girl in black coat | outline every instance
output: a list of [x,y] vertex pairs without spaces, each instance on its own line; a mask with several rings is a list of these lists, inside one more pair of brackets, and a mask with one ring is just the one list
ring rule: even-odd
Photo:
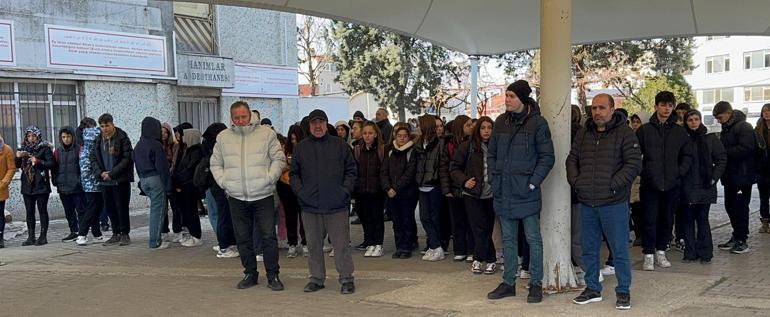
[[384,147],[380,130],[374,122],[366,122],[362,131],[362,140],[353,150],[358,170],[354,193],[358,208],[358,215],[362,222],[364,233],[364,242],[360,245],[366,247],[364,257],[380,257],[384,254],[382,248],[384,237],[384,216],[383,209],[385,194],[381,187],[380,170],[384,156]]
[[[21,190],[24,200],[29,238],[21,245],[25,246],[32,245],[42,245],[47,244],[47,233],[49,222],[47,207],[49,197],[51,192],[49,171],[54,167],[55,163],[50,143],[43,140],[41,131],[36,126],[31,126],[26,129],[25,136],[25,140],[16,154],[16,166],[22,169],[21,182]],[[40,215],[41,227],[41,232],[38,238],[35,237],[35,227],[36,223],[35,214],[35,205]]]
[[[709,264],[713,255],[713,244],[708,216],[711,203],[716,203],[717,199],[716,183],[724,172],[727,164],[727,157],[725,149],[716,134],[707,134],[707,128],[701,124],[701,113],[696,110],[691,110],[686,113],[684,120],[687,132],[691,141],[688,145],[693,155],[693,162],[690,169],[683,178],[683,203],[684,207],[682,221],[685,243],[683,262],[692,262],[699,260],[704,264]],[[696,224],[697,226],[697,239],[696,236]]]
[[203,197],[203,195],[193,182],[196,167],[200,162],[203,156],[202,148],[200,144],[201,138],[201,134],[199,130],[195,129],[185,129],[182,134],[183,142],[186,148],[183,155],[175,168],[175,171],[172,177],[172,181],[174,188],[174,195],[177,199],[182,218],[182,225],[189,230],[190,236],[179,242],[186,247],[193,247],[201,245],[201,230],[200,219],[198,213],[198,203]]
[[[455,152],[450,168],[450,173],[454,186],[461,189],[470,229],[473,233],[475,245],[473,252],[474,260],[472,266],[472,273],[477,274],[494,274],[496,270],[496,255],[492,237],[495,215],[493,208],[492,193],[487,162],[487,146],[494,123],[489,117],[483,116],[478,122],[470,140],[463,142]],[[487,264],[482,270],[482,262]]]
[[411,140],[409,129],[405,126],[401,126],[395,125],[394,141],[385,153],[381,169],[381,185],[387,196],[387,208],[392,212],[392,216],[395,244],[397,249],[391,258],[409,259],[412,255],[412,251],[416,238],[416,223],[414,212],[418,199],[418,190],[415,178],[416,156],[413,148],[414,144]]
[[[451,228],[448,232],[452,236],[453,243],[454,261],[473,261],[474,246],[474,235],[470,229],[468,217],[463,196],[463,187],[461,183],[452,182],[450,186],[450,192],[445,198],[451,221]],[[451,160],[454,157],[461,145],[468,140],[474,132],[474,124],[470,117],[464,115],[460,115],[453,120],[451,126],[451,136],[448,140],[447,145],[447,151]],[[449,235],[442,233],[442,238],[449,239]],[[441,229],[445,228],[443,221]],[[449,169],[448,164],[445,168]],[[449,174],[449,170],[445,173]]]

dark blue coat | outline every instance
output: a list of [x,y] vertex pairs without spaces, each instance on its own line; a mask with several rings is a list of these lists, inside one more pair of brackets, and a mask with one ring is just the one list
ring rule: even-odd
[[[547,121],[541,116],[540,108],[534,101],[528,107],[527,114],[521,118],[517,119],[509,112],[500,115],[496,120],[488,148],[488,165],[491,170],[490,176],[494,199],[493,198],[495,212],[503,218],[514,219],[522,219],[540,212],[542,205],[542,196],[540,186],[554,165],[554,150],[550,132]],[[534,189],[530,188],[529,184],[534,185]]]

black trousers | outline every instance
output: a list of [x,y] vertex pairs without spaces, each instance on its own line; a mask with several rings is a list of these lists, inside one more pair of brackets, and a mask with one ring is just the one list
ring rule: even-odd
[[69,228],[71,233],[76,233],[79,231],[78,228],[79,223],[78,219],[78,215],[83,213],[80,211],[83,209],[82,205],[83,193],[65,194],[60,193],[59,197],[65,212],[66,219],[67,219]]
[[469,228],[473,235],[474,248],[473,251],[474,260],[487,263],[495,263],[497,259],[492,237],[492,232],[494,227],[495,213],[493,207],[493,202],[492,198],[484,199],[477,198],[465,195],[464,200],[465,210],[469,224]]
[[[200,239],[202,235],[198,205],[199,199],[198,193],[183,187],[182,192],[176,192],[172,195],[177,201],[179,213],[181,216],[181,226],[186,227],[188,230],[191,236]],[[176,219],[177,210],[174,210],[174,216]]]
[[307,245],[304,225],[301,218],[301,208],[298,202],[298,199],[289,185],[279,181],[277,184],[277,192],[278,194],[284,209],[285,218],[285,222],[287,233],[288,244],[292,246],[298,245],[298,223],[299,225],[299,235],[301,238],[301,245]]
[[131,183],[128,182],[124,183],[120,183],[115,186],[104,186],[102,193],[103,200],[108,212],[110,220],[112,226],[113,234],[129,234],[130,230],[130,225],[129,208],[131,192]]
[[83,206],[79,211],[79,225],[78,236],[86,236],[90,227],[93,236],[98,237],[103,236],[100,227],[99,216],[103,208],[102,194],[99,192],[87,192],[83,194]]
[[684,207],[681,219],[683,232],[685,241],[685,246],[684,259],[694,260],[698,259],[705,260],[710,260],[713,256],[713,244],[710,225],[708,216],[710,208],[710,204],[692,204]]
[[36,205],[40,216],[41,228],[41,236],[46,235],[49,224],[49,217],[47,207],[50,194],[46,193],[47,194],[27,195],[23,195],[26,212],[26,221],[29,234],[30,237],[35,237],[36,218],[35,211]]
[[763,219],[770,219],[770,180],[761,180],[757,183],[760,199],[760,217]]
[[[181,233],[183,225],[182,224],[183,213],[180,199],[183,198],[178,195],[172,194],[169,198],[169,202],[171,209],[172,213],[172,218],[171,229],[173,233]],[[164,217],[164,222],[162,228],[162,233],[169,233],[169,227],[168,212]]]
[[466,203],[464,197],[449,197],[448,202],[452,225],[453,251],[454,255],[468,255],[473,254],[475,249],[474,240],[474,234],[469,223],[469,215],[466,209]]
[[242,201],[231,197],[228,199],[232,217],[235,236],[245,274],[257,274],[257,266],[255,248],[255,235],[261,235],[261,242],[262,250],[266,272],[268,277],[273,277],[279,275],[277,239],[275,228],[275,218],[274,197],[270,196],[261,200],[253,201]]
[[632,228],[635,234],[635,238],[642,239],[642,235],[644,230],[644,226],[643,219],[644,211],[643,206],[641,202],[635,202],[630,204],[631,213],[631,217],[633,225]]
[[411,252],[416,242],[417,229],[415,215],[415,210],[418,200],[417,196],[398,195],[393,198],[389,198],[387,202],[388,208],[392,213],[392,225],[396,247],[398,251],[407,252]]
[[364,245],[371,246],[382,245],[384,238],[384,217],[383,206],[385,197],[383,192],[378,193],[356,193],[356,199],[358,207],[358,215],[363,227],[364,235]]
[[449,208],[449,198],[442,194],[442,201],[441,208],[439,214],[439,238],[441,246],[445,251],[449,251],[449,243],[452,238],[452,231],[451,212]]
[[725,204],[725,208],[730,220],[733,231],[732,237],[737,241],[747,242],[746,241],[748,237],[749,223],[749,204],[751,199],[752,185],[748,185],[728,186],[724,186]]
[[642,236],[642,244],[643,254],[654,254],[656,250],[663,251],[667,249],[668,244],[671,240],[672,228],[672,216],[677,203],[680,190],[678,187],[673,188],[666,191],[660,191],[642,186],[640,190],[640,196],[644,209],[644,214],[643,218],[644,224],[644,230]]

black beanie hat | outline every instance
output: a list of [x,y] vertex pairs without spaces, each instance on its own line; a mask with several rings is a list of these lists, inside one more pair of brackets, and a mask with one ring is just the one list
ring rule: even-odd
[[314,109],[316,110],[311,111],[308,117],[309,117],[309,121],[313,121],[315,119],[323,119],[323,120],[328,122],[328,118],[326,114],[323,110],[318,109]]
[[265,118],[261,120],[260,124],[263,125],[272,125],[272,123],[270,119],[269,118]]
[[723,101],[721,101],[717,103],[713,109],[713,116],[716,116],[729,111],[732,111],[732,107],[729,102]]
[[360,118],[364,121],[366,121],[366,119],[362,112],[360,111],[356,111],[353,116],[354,120],[356,118]]
[[529,99],[529,97],[532,92],[531,88],[527,81],[523,80],[518,80],[508,86],[506,90],[511,91],[516,94],[519,99],[524,100]]

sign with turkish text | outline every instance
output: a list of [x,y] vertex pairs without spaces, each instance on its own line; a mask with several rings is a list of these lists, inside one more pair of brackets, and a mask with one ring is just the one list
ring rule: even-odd
[[15,56],[14,29],[14,22],[9,20],[0,20],[0,65],[8,65],[12,66],[16,64]]
[[232,59],[215,56],[191,54],[183,54],[181,53],[177,55],[177,75],[178,85],[183,86],[191,86],[221,88],[233,88],[235,78],[234,71],[234,64]]
[[298,98],[298,79],[296,67],[259,64],[239,63],[235,63],[235,81],[233,89],[223,89],[222,95],[230,96],[251,97],[278,98]]

